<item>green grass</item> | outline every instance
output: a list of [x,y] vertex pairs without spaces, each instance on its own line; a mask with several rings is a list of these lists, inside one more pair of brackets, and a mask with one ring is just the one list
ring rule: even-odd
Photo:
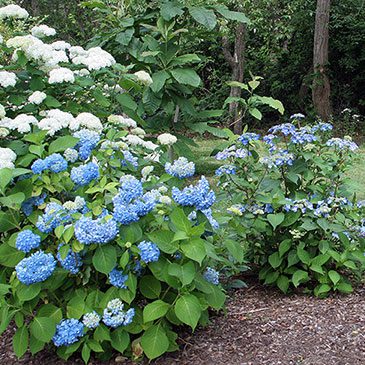
[[[220,145],[222,144],[222,140],[218,139],[200,139],[195,140],[195,142],[199,147],[193,148],[196,164],[196,170],[198,175],[213,176],[216,169],[223,164],[210,155]],[[353,165],[348,172],[351,179],[350,189],[355,192],[356,192],[358,199],[365,199],[365,144],[360,149],[356,157]]]

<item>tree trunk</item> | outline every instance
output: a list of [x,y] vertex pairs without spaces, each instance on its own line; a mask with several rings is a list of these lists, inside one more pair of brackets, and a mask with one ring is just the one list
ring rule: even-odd
[[325,121],[329,120],[331,112],[330,95],[330,83],[327,72],[328,62],[329,31],[330,0],[317,0],[317,5],[315,27],[313,57],[313,61],[314,77],[312,89],[312,98],[314,107],[319,116]]
[[[232,56],[230,49],[230,44],[227,37],[223,37],[223,51],[225,58],[229,64],[232,70],[232,81],[243,82],[245,62],[246,37],[247,29],[245,23],[239,23],[236,28],[235,36],[234,51]],[[234,133],[238,134],[242,134],[242,124],[241,109],[238,103],[231,103],[229,107],[229,111],[231,118],[231,123],[230,123],[233,127]],[[237,87],[231,87],[230,96],[233,97],[241,97],[242,90]]]

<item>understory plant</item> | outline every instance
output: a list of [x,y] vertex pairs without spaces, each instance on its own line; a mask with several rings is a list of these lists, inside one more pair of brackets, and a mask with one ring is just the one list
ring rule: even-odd
[[331,137],[332,124],[320,122],[312,124],[300,114],[292,116],[291,123],[273,126],[265,136],[247,132],[238,137],[233,137],[224,150],[217,153],[216,158],[226,163],[215,172],[220,178],[220,184],[230,198],[228,211],[231,215],[229,224],[232,229],[229,238],[241,242],[247,249],[247,259],[250,263],[258,266],[260,279],[266,284],[275,284],[285,293],[294,287],[301,287],[321,297],[332,291],[348,293],[352,291],[351,279],[358,279],[362,272],[364,263],[365,235],[365,202],[356,200],[356,196],[347,189],[348,176],[351,172],[351,160],[358,147],[348,136],[343,139]]
[[[47,346],[53,346],[59,356],[66,360],[78,350],[86,364],[92,354],[106,361],[116,351],[136,359],[144,355],[151,359],[178,348],[176,326],[187,325],[194,330],[198,324],[208,323],[208,309],[221,310],[225,301],[225,294],[219,282],[219,272],[214,269],[219,260],[214,243],[214,230],[218,227],[210,209],[216,197],[204,176],[186,188],[184,180],[194,175],[195,165],[183,158],[168,162],[169,150],[177,140],[171,134],[162,134],[152,141],[128,114],[133,114],[133,100],[126,88],[138,89],[138,81],[116,62],[112,56],[100,48],[85,49],[72,46],[62,41],[47,43],[48,38],[55,35],[55,30],[44,25],[33,27],[30,34],[20,34],[1,40],[1,49],[8,56],[0,71],[0,233],[1,237],[0,254],[0,333],[4,332],[13,320],[16,326],[13,342],[15,354],[21,358],[28,349],[33,355]],[[23,22],[26,29],[28,13],[16,5],[0,8],[0,18],[5,20],[10,28],[17,22]]]

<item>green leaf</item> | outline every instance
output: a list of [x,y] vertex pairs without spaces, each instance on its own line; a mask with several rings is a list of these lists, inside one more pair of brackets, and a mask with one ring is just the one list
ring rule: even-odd
[[151,360],[160,356],[168,350],[169,346],[169,341],[165,331],[163,327],[159,324],[160,325],[155,325],[148,328],[145,332],[141,338],[141,345],[147,357]]
[[102,245],[97,248],[94,255],[93,256],[92,261],[95,268],[98,271],[105,274],[109,274],[109,272],[113,270],[116,265],[117,261],[117,255],[115,247],[114,247],[110,245]]
[[138,106],[137,104],[129,94],[125,93],[121,94],[119,94],[115,96],[116,99],[121,106],[127,109],[134,111],[136,110]]
[[3,193],[5,191],[5,187],[10,183],[13,177],[13,173],[11,169],[7,168],[3,168],[1,169],[0,170],[0,189]]
[[160,13],[163,18],[167,21],[169,21],[175,17],[178,16],[182,15],[184,12],[181,4],[177,1],[166,1],[161,4],[160,9]]
[[214,8],[224,17],[229,20],[237,21],[243,23],[249,24],[251,22],[250,21],[246,16],[244,13],[233,11],[228,10],[226,7],[222,6],[215,6]]
[[255,119],[260,120],[262,119],[262,113],[256,108],[252,108],[248,109],[248,111]]
[[36,284],[27,285],[21,284],[17,287],[17,291],[16,291],[18,299],[20,300],[24,302],[24,301],[28,301],[33,299],[40,293],[41,289],[41,283],[34,283]]
[[301,262],[302,262],[307,265],[310,265],[311,261],[311,258],[308,252],[303,248],[298,246],[297,249],[297,255]]
[[159,280],[150,275],[148,275],[142,277],[139,283],[139,287],[141,292],[143,296],[149,299],[153,299],[158,298],[161,292],[161,284]]
[[194,330],[197,325],[201,315],[202,309],[199,301],[195,295],[189,294],[185,294],[179,298],[176,302],[175,307],[175,313],[179,320],[188,325]]
[[112,332],[111,335],[111,344],[114,349],[123,354],[124,352],[127,348],[130,342],[130,338],[128,333],[122,328],[118,328]]
[[52,96],[51,95],[47,95],[46,99],[44,101],[45,105],[50,108],[59,108],[62,104],[56,99]]
[[37,339],[44,342],[48,342],[51,340],[55,333],[56,329],[56,323],[51,319],[47,317],[35,317],[33,321],[31,322],[30,329],[31,334]]
[[229,252],[233,257],[233,258],[237,260],[237,262],[242,263],[244,258],[244,252],[243,248],[240,244],[240,243],[233,240],[225,240],[224,243],[227,248]]
[[[15,267],[19,262],[21,260],[25,257],[25,254],[21,251],[9,246],[8,244],[2,244],[0,247],[0,265],[2,265],[8,267]],[[1,217],[0,215],[0,219],[1,221]]]
[[59,323],[62,319],[62,313],[61,309],[52,304],[44,304],[39,310],[37,314],[40,317],[47,317],[52,319],[55,323]]
[[319,284],[314,290],[315,297],[316,296],[324,296],[322,295],[328,293],[331,289],[330,285],[326,284]]
[[162,317],[166,315],[166,314],[170,308],[170,304],[167,303],[161,300],[157,300],[153,302],[144,307],[143,312],[143,319],[144,323],[150,322]]
[[217,23],[216,14],[215,16],[214,11],[201,7],[190,7],[189,10],[190,15],[199,23],[206,27],[209,31],[210,30],[214,29]]
[[281,258],[285,253],[289,251],[292,246],[292,242],[291,239],[287,239],[287,240],[282,241],[279,246],[279,254]]
[[115,41],[120,44],[124,46],[127,46],[130,42],[133,36],[134,32],[134,28],[132,26],[131,28],[127,28],[125,31],[121,32],[115,37]]
[[280,275],[276,283],[279,288],[282,292],[287,293],[289,286],[289,279],[284,275]]
[[63,136],[58,138],[49,145],[49,154],[55,153],[58,152],[62,152],[66,150],[67,148],[71,148],[75,146],[78,143],[79,139],[75,137],[69,136]]
[[160,250],[166,253],[171,254],[175,253],[179,248],[179,244],[177,242],[173,242],[174,234],[174,232],[168,231],[155,231],[157,232],[152,232],[147,235],[149,239],[157,245]]
[[18,210],[19,210],[21,205],[25,200],[25,194],[21,192],[18,192],[18,193],[10,195],[5,197],[1,197],[0,199],[0,203],[5,206],[11,209]]
[[28,347],[29,339],[29,334],[28,330],[26,326],[17,329],[13,337],[13,348],[15,353],[18,358],[21,358],[25,353]]
[[308,281],[309,277],[308,276],[308,272],[302,270],[298,270],[293,274],[292,279],[293,285],[296,287],[298,287],[300,283],[307,281]]
[[170,71],[174,79],[178,82],[182,84],[191,86],[196,87],[200,86],[201,80],[199,76],[196,72],[195,70],[186,68],[180,68],[178,69],[174,69]]
[[341,275],[336,272],[337,271],[331,270],[328,273],[329,277],[335,286],[341,279]]
[[341,282],[343,283],[339,283],[336,288],[341,292],[346,293],[350,293],[354,290],[353,289],[350,283]]
[[268,214],[267,217],[268,220],[273,227],[274,231],[278,225],[279,226],[282,222],[283,222],[285,218],[285,214],[283,213],[277,213],[275,214]]
[[278,251],[269,256],[268,260],[270,264],[274,269],[278,268],[281,264],[283,260],[280,256]]
[[201,264],[204,259],[206,256],[206,249],[205,245],[204,240],[200,239],[201,238],[197,238],[195,239],[191,239],[190,241],[182,243],[181,245],[181,249],[184,254],[189,258]]
[[189,261],[189,262],[181,266],[181,265],[174,263],[170,264],[168,270],[168,272],[170,275],[178,277],[178,278],[184,286],[189,284],[194,280],[196,273],[195,266],[193,262]]
[[152,76],[153,83],[150,86],[153,92],[157,93],[164,87],[165,83],[170,77],[170,76],[167,71],[162,70],[155,73]]
[[224,305],[226,298],[226,296],[223,291],[219,287],[212,284],[211,285],[211,292],[205,294],[205,297],[209,306],[217,310],[222,309]]
[[90,358],[91,352],[91,351],[87,344],[85,343],[84,343],[81,353],[82,358],[85,364],[88,364]]
[[260,98],[263,103],[278,111],[280,114],[284,114],[285,109],[284,108],[283,104],[278,100],[271,97],[262,97]]

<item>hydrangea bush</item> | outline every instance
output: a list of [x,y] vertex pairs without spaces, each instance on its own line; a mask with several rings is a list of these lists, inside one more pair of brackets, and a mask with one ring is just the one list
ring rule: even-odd
[[[1,66],[0,75],[0,147],[0,230],[1,234],[0,257],[1,273],[0,332],[4,332],[13,319],[17,328],[13,340],[15,353],[20,357],[29,349],[33,355],[50,343],[65,360],[78,350],[86,363],[93,352],[102,359],[108,359],[114,350],[137,359],[144,354],[150,359],[177,349],[175,327],[186,324],[194,330],[197,325],[208,323],[208,308],[219,310],[224,306],[225,295],[219,282],[219,273],[214,269],[218,259],[212,233],[218,224],[211,213],[215,195],[204,177],[186,188],[184,178],[194,175],[195,165],[184,160],[167,161],[170,149],[177,138],[166,133],[153,142],[129,115],[133,115],[133,100],[124,88],[138,86],[110,55],[98,47],[87,50],[60,42],[44,43],[55,31],[43,24],[31,29],[31,35],[22,34],[2,41],[2,51],[9,54],[8,63]],[[0,17],[10,23],[28,17],[20,7],[0,8]]]
[[247,133],[232,139],[225,149],[217,153],[216,158],[224,163],[216,172],[220,179],[221,186],[228,191],[227,196],[231,198],[228,209],[230,215],[231,239],[238,240],[247,248],[247,258],[250,262],[258,265],[260,269],[260,279],[267,284],[275,284],[284,292],[299,285],[318,296],[322,296],[333,290],[347,293],[353,289],[348,277],[360,274],[364,264],[365,234],[365,203],[356,201],[356,197],[347,190],[347,173],[351,173],[351,159],[358,146],[347,136],[343,139],[331,137],[332,124],[320,122],[312,125],[306,122],[303,115],[293,115],[292,122],[275,126],[270,129],[268,134],[262,137],[254,133]]

